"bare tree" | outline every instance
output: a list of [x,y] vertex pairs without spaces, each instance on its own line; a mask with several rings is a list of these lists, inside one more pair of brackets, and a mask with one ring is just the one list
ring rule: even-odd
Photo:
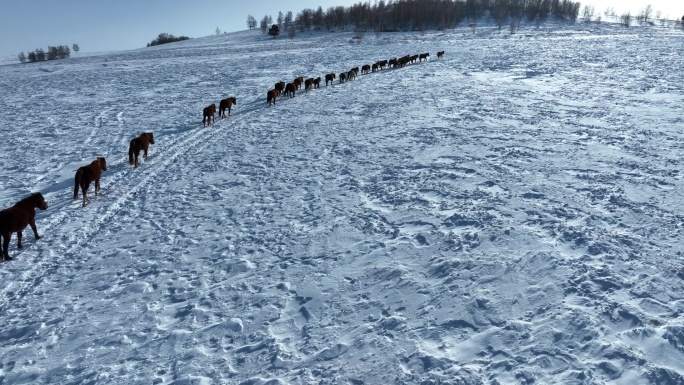
[[652,13],[652,7],[649,3],[644,9],[643,8],[638,18],[644,23],[648,23],[651,17]]
[[217,27],[215,31],[216,36],[217,35],[220,35],[221,32],[219,28]]
[[283,25],[284,29],[287,31],[289,31],[290,27],[294,20],[294,16],[292,12],[290,11],[288,11],[284,18]]
[[25,63],[27,60],[27,58],[23,51],[18,55],[18,59],[19,59],[21,63]]
[[500,31],[505,24],[507,20],[508,16],[508,2],[504,0],[496,0],[493,10],[492,14],[495,20],[499,30]]
[[262,31],[262,33],[266,33],[269,28],[271,17],[267,15],[263,17],[260,22],[260,28]]
[[283,27],[283,23],[285,18],[284,14],[280,11],[279,11],[277,19],[277,23],[281,29]]
[[588,23],[589,22],[590,22],[594,15],[594,7],[586,4],[583,10],[583,20]]
[[251,15],[248,15],[247,20],[247,25],[249,30],[256,28],[257,24],[257,22],[255,18]]
[[623,13],[621,17],[620,18],[620,24],[626,27],[630,27],[632,20],[632,18],[631,13],[627,12],[628,13]]
[[72,50],[76,53],[78,53],[80,50],[80,48],[78,44],[74,43],[72,47]]

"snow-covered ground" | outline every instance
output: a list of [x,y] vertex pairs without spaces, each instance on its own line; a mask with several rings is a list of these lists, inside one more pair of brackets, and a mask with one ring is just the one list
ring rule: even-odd
[[[684,180],[684,82],[683,33],[678,30],[577,24],[497,32],[497,28],[355,36],[351,32],[317,33],[271,39],[254,30],[209,37],[156,47],[34,64],[0,66],[0,207],[8,207],[34,190],[43,193],[50,207],[36,216],[40,241],[26,228],[23,250],[16,249],[16,234],[8,250],[15,260],[0,264],[0,384],[271,384],[684,384],[684,248],[682,244]],[[393,57],[430,52],[430,60],[361,76],[266,105],[266,93],[276,81],[319,76]],[[100,195],[84,207],[72,198],[74,171],[99,156],[108,158]],[[128,141],[144,131],[155,132],[149,159],[135,170],[127,162]],[[206,129],[201,126],[202,108],[227,96],[238,97],[231,116]]]

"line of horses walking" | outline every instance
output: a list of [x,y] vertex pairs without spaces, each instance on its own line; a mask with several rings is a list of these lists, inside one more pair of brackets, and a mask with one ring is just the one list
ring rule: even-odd
[[[40,239],[35,222],[35,209],[46,210],[48,206],[41,192],[36,192],[27,197],[22,199],[12,206],[0,211],[0,237],[2,237],[2,247],[0,261],[12,259],[8,252],[11,234],[17,233],[17,248],[22,249],[22,232],[27,226],[31,227],[36,240]],[[100,190],[100,180],[102,173],[108,169],[105,157],[99,157],[91,163],[81,167],[76,171],[74,179],[73,200],[78,200],[79,188],[82,195],[82,205],[85,206],[88,201],[88,189],[94,181],[94,193],[96,197]],[[296,91],[301,89],[302,84],[306,92],[320,87],[321,77],[309,78],[297,77],[291,83],[279,82],[275,84],[273,89],[267,91],[267,106],[275,105],[277,97],[294,97]],[[395,68],[401,68],[416,61],[429,60],[429,53],[413,55],[406,55],[399,58],[378,61],[372,64],[363,64],[360,69],[362,75],[382,70],[386,67]],[[136,168],[140,165],[139,155],[143,152],[143,159],[147,161],[149,145],[155,143],[153,132],[144,132],[135,138],[131,139],[128,152],[129,164]],[[333,85],[336,78],[342,83],[353,80],[358,76],[359,67],[355,67],[347,71],[340,72],[338,76],[334,73],[324,74],[325,85]],[[223,120],[226,109],[230,117],[232,106],[237,105],[237,98],[233,96],[220,100],[218,109],[219,115]],[[203,128],[214,123],[217,110],[216,104],[213,103],[203,109]],[[438,59],[443,57],[445,51],[440,51],[436,53]]]
[[[274,87],[266,93],[266,101],[268,106],[275,105],[277,98],[285,96],[289,98],[295,97],[296,91],[300,90],[303,84],[305,93],[312,89],[320,88],[321,77],[313,78],[296,77],[291,83],[286,83],[282,81],[275,83]],[[372,64],[365,64],[361,66],[361,74],[365,74],[382,70],[386,67],[393,68],[401,68],[416,61],[427,61],[430,55],[429,53],[423,53],[414,55],[406,55],[401,57],[378,61]],[[324,74],[325,86],[334,84],[336,78],[342,83],[356,79],[359,73],[359,67],[354,67],[348,71],[342,72],[337,75],[333,73]],[[215,121],[216,108],[216,104],[213,103],[203,108],[203,114],[202,125],[205,127]],[[225,118],[225,111],[227,108],[229,117],[232,106],[236,105],[236,97],[229,97],[220,101],[219,106],[219,115],[222,119]],[[437,51],[437,58],[440,59],[444,56],[444,51]]]

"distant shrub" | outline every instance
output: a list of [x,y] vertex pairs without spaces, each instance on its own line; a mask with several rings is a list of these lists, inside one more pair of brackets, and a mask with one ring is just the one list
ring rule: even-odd
[[23,63],[27,62],[36,62],[48,60],[64,59],[70,57],[71,51],[68,46],[48,46],[47,52],[40,48],[32,52],[30,52],[26,56],[22,51],[17,58]]
[[151,42],[147,44],[147,47],[163,44],[186,40],[190,39],[191,38],[185,36],[181,36],[177,37],[172,34],[164,33],[160,33],[158,37]]
[[280,32],[277,24],[273,24],[269,30],[268,29],[268,34],[269,36],[273,36],[274,38],[279,35]]

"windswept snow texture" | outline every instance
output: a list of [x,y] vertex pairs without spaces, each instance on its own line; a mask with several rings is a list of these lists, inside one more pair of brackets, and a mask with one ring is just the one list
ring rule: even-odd
[[[0,203],[4,209],[32,191],[42,191],[50,207],[36,216],[40,241],[26,228],[23,250],[16,249],[16,234],[8,250],[15,260],[0,264],[0,384],[222,384],[261,385],[312,384],[684,384],[684,271],[683,254],[684,61],[681,30],[577,24],[510,31],[485,28],[423,33],[366,34],[361,40],[346,32],[308,34],[272,39],[255,30],[209,37],[145,49],[88,56],[61,61],[0,67]],[[373,61],[427,52],[430,60],[359,76],[354,81],[329,85],[266,105],[266,93],[277,82],[341,72]],[[108,160],[99,197],[91,190],[88,205],[72,200],[75,170],[102,155]],[[127,163],[129,141],[144,131],[155,132],[148,159],[135,169]],[[202,129],[202,108],[230,95],[238,98],[231,116]]]

